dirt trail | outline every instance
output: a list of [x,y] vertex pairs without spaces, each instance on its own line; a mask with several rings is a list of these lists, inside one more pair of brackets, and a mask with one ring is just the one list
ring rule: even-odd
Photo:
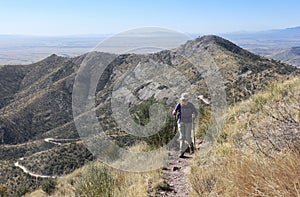
[[49,138],[45,138],[44,141],[48,143],[51,143],[57,145],[61,145],[62,143],[75,142],[81,140],[79,139],[61,139]]
[[38,178],[61,178],[57,176],[52,176],[37,174],[29,171],[26,167],[21,165],[21,164],[18,163],[20,162],[15,162],[14,164],[15,166],[20,168],[20,170],[21,168],[23,172],[30,175],[31,176]]
[[[58,176],[53,176],[37,174],[30,171],[25,167],[25,166],[21,165],[18,161],[14,163],[14,167],[15,166],[19,168],[25,173],[30,175],[31,176],[38,178],[61,178]],[[63,143],[74,142],[80,140],[78,139],[61,139],[49,138],[45,138],[44,141],[50,143],[57,145],[61,145]],[[18,159],[21,161],[24,160],[23,156],[22,158]]]
[[[174,151],[170,152],[170,159],[166,168],[163,169],[164,180],[164,184],[168,186],[163,189],[161,188],[156,196],[157,197],[185,197],[189,196],[189,191],[188,180],[187,176],[190,172],[189,160],[190,161],[191,161],[195,155],[195,153],[193,154],[185,153],[184,158],[178,158],[178,152]],[[198,141],[196,143],[196,151],[199,150],[199,147],[201,143],[202,142]]]
[[163,170],[164,178],[164,182],[168,185],[167,189],[159,191],[158,195],[155,196],[161,197],[176,196],[180,197],[184,197],[188,196],[189,192],[188,184],[187,175],[190,171],[190,168],[188,164],[188,161],[192,159],[192,155],[186,153],[186,154],[185,158],[178,158],[178,153],[172,152],[171,154],[171,158],[172,160],[168,163],[168,167],[164,169]]

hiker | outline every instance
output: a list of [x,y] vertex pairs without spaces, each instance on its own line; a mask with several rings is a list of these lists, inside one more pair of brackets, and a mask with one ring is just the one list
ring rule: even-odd
[[188,93],[183,93],[181,96],[180,101],[176,106],[173,111],[173,115],[178,117],[177,118],[177,122],[179,134],[180,152],[179,158],[183,158],[185,152],[188,147],[190,148],[192,153],[194,152],[194,145],[192,142],[191,132],[193,125],[193,120],[197,117],[198,113],[194,105],[190,102],[189,103],[189,98]]

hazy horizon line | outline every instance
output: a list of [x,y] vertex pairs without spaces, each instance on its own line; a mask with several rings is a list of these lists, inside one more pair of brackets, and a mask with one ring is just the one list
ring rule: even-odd
[[[38,34],[21,34],[13,33],[9,34],[5,33],[0,33],[0,36],[10,36],[29,37],[54,37],[52,38],[59,37],[106,37],[116,35],[122,32],[118,32],[116,33],[96,33],[76,34],[68,34],[52,35],[48,35],[42,34],[44,35]],[[229,34],[239,34],[256,33],[272,31],[281,30],[286,30],[290,29],[299,28],[300,26],[300,25],[298,26],[287,27],[279,29],[275,29],[255,30],[243,30],[228,32],[182,32],[185,34],[193,36],[198,35],[198,36],[203,35],[217,35],[224,34],[222,35]]]

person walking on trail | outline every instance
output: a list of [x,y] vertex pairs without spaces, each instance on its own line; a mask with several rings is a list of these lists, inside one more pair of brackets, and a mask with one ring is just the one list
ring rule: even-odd
[[198,115],[198,113],[194,105],[190,102],[189,101],[189,97],[188,93],[183,93],[181,96],[180,101],[175,107],[172,113],[173,113],[174,116],[177,116],[177,122],[179,134],[180,152],[179,157],[182,158],[184,157],[184,152],[185,154],[186,149],[190,147],[191,151],[194,152],[194,144],[192,144],[191,130],[192,130],[193,125],[193,121]]

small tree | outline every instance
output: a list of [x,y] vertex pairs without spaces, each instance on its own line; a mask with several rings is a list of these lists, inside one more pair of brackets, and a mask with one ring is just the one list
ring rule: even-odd
[[56,179],[49,179],[45,181],[42,183],[42,190],[48,194],[48,195],[52,194],[55,190],[57,182]]
[[29,189],[25,187],[21,187],[20,189],[19,187],[16,193],[16,196],[20,197],[24,196],[28,191],[29,193]]

